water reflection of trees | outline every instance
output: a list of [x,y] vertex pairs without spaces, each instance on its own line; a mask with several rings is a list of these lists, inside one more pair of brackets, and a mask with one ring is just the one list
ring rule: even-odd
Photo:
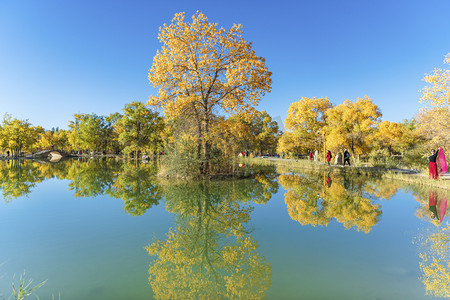
[[156,257],[149,269],[149,281],[157,298],[197,298],[204,299],[239,298],[264,298],[265,291],[270,286],[271,267],[257,251],[258,245],[251,235],[247,224],[254,208],[252,203],[266,203],[279,188],[275,180],[269,180],[274,174],[263,176],[258,176],[252,179],[234,181],[182,183],[163,183],[163,192],[168,210],[176,214],[177,227],[169,231],[165,240],[158,240],[147,247],[148,253]]
[[44,174],[41,171],[36,165],[25,163],[21,160],[10,160],[6,161],[0,161],[0,189],[5,202],[9,202],[14,199],[29,194],[36,185],[36,183],[42,182],[45,178]]
[[420,218],[426,222],[416,238],[415,241],[418,246],[420,259],[419,266],[422,273],[421,279],[424,285],[427,294],[436,297],[450,297],[450,226],[447,218],[449,191],[442,189],[430,188],[416,185],[407,187],[408,191],[413,194],[416,200],[421,204],[416,211],[416,216]]
[[450,297],[450,227],[448,223],[445,226],[435,227],[433,231],[428,233],[422,240],[420,247],[420,253],[419,255],[421,259],[420,265],[420,269],[422,272],[422,282],[424,283],[427,294],[437,297]]
[[123,200],[125,205],[124,210],[134,216],[141,215],[152,206],[158,203],[161,198],[157,183],[155,166],[151,164],[126,163],[110,159],[81,159],[77,160],[67,160],[56,163],[40,162],[21,160],[0,161],[0,189],[4,199],[8,202],[19,197],[28,195],[37,184],[47,179],[54,178],[69,180],[68,187],[73,190],[75,197],[94,197],[102,195],[109,195],[114,198],[119,198]]
[[154,205],[158,204],[161,197],[160,189],[159,189],[156,178],[156,168],[153,164],[148,164],[137,166],[134,164],[124,164],[114,181],[113,185],[109,187],[107,193],[114,198],[119,198],[123,200],[125,205],[124,209],[126,213],[136,216],[143,214]]
[[372,203],[374,199],[388,199],[394,195],[397,190],[396,186],[392,184],[381,184],[376,182],[368,183],[367,178],[326,173],[321,174],[315,173],[307,174],[284,174],[279,176],[279,182],[286,190],[285,199],[290,217],[303,225],[328,225],[333,218],[344,225],[347,229],[353,227],[366,233],[370,232],[373,226],[377,224],[382,213],[380,205]]

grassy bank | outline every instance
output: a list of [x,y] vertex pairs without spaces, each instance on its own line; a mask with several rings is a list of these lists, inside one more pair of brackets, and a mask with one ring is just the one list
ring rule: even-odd
[[241,158],[241,162],[251,165],[257,165],[262,166],[273,165],[285,172],[300,170],[311,170],[328,172],[338,174],[342,174],[372,176],[378,176],[395,180],[399,180],[413,184],[450,190],[450,180],[439,179],[435,180],[429,179],[427,175],[418,171],[402,169],[392,169],[375,167],[359,166],[350,166],[333,165],[329,166],[319,162],[314,162],[306,160],[285,159],[271,158]]

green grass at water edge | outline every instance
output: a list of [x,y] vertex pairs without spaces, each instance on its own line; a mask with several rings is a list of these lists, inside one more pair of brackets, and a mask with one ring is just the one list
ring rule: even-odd
[[263,166],[274,165],[278,167],[283,167],[293,171],[298,170],[305,170],[324,171],[337,174],[342,174],[372,176],[381,176],[388,179],[399,180],[412,184],[442,189],[450,190],[450,180],[439,179],[435,180],[430,179],[422,173],[412,174],[405,174],[400,171],[394,171],[391,169],[376,167],[363,167],[359,166],[343,167],[336,165],[326,166],[328,165],[318,162],[314,162],[306,160],[291,160],[281,159],[259,158],[241,158],[240,161],[247,164]]

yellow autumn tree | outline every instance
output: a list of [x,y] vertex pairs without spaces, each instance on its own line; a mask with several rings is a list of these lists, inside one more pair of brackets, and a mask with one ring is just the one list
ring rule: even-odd
[[417,138],[414,131],[407,127],[406,123],[400,123],[385,121],[380,123],[379,127],[371,137],[370,140],[373,147],[377,149],[387,149],[390,155],[394,152],[399,153],[404,151],[410,148],[417,142]]
[[38,135],[43,132],[43,128],[39,126],[34,127],[26,120],[21,120],[14,118],[9,114],[5,114],[2,122],[0,125],[0,149],[9,149],[12,155],[17,156],[21,155],[22,151],[32,151],[36,142],[38,139]]
[[[419,122],[418,133],[427,140],[426,147],[442,147],[446,148],[450,147],[450,73],[450,69],[443,69],[435,68],[431,74],[426,74],[423,79],[427,84],[422,90],[422,96],[420,101],[424,106],[420,111],[416,117],[417,121]],[[450,65],[450,53],[445,56],[444,64]]]
[[272,120],[271,116],[265,111],[259,111],[255,109],[251,109],[248,111],[239,113],[232,116],[227,120],[233,125],[234,130],[233,134],[239,137],[240,141],[241,150],[251,150],[257,153],[267,153],[274,152],[276,148],[279,136],[279,128],[277,122]]
[[[428,84],[422,90],[421,104],[428,104],[434,107],[448,107],[450,104],[450,69],[441,69],[435,68],[432,74],[426,74],[423,80]],[[444,64],[450,65],[450,52],[445,57]]]
[[295,133],[287,131],[286,130],[281,136],[278,141],[277,149],[277,153],[285,155],[287,157],[294,157],[295,154],[299,154],[300,153],[305,152],[309,149],[301,142],[300,138],[296,137]]
[[163,45],[161,49],[157,51],[148,77],[151,84],[159,89],[157,95],[149,97],[148,105],[163,108],[166,117],[170,119],[185,118],[192,119],[192,125],[189,129],[190,134],[195,135],[195,140],[198,144],[197,151],[202,160],[202,172],[208,174],[211,151],[211,124],[219,110],[228,113],[242,111],[258,104],[262,96],[271,90],[271,74],[266,67],[264,58],[256,56],[251,43],[243,39],[242,25],[236,23],[228,30],[218,27],[218,23],[211,23],[203,13],[198,12],[192,16],[192,22],[185,22],[185,13],[177,13],[169,25],[164,24],[160,29],[158,38]]
[[450,107],[433,107],[433,108],[421,110],[416,116],[416,118],[419,124],[418,128],[418,132],[426,141],[426,146],[434,148],[443,146],[442,147],[446,148],[450,147]]
[[319,149],[323,141],[321,133],[323,133],[323,129],[326,124],[326,111],[332,108],[333,106],[330,102],[327,97],[323,98],[319,98],[311,97],[313,98],[302,97],[300,100],[291,104],[288,110],[288,114],[285,120],[285,126],[286,130],[291,132],[294,134],[294,138],[298,139],[303,146],[303,148],[310,149]]
[[382,115],[379,109],[367,95],[363,98],[359,98],[354,102],[346,100],[341,104],[327,111],[327,125],[326,129],[327,139],[327,148],[331,149],[333,152],[342,151],[346,148],[350,149],[353,154],[358,154],[369,153],[371,146],[369,137],[376,131]]

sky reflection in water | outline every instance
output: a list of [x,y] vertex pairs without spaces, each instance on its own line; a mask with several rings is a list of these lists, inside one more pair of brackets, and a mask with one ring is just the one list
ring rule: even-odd
[[155,166],[148,164],[123,163],[112,160],[69,160],[54,164],[25,161],[0,162],[0,191],[3,202],[0,207],[0,235],[2,239],[0,254],[0,295],[9,297],[12,277],[26,269],[27,276],[37,282],[47,279],[47,284],[36,292],[43,300],[61,292],[61,299],[109,299],[198,298],[338,299],[423,299],[450,296],[449,231],[444,206],[448,194],[439,190],[428,190],[378,178],[354,177],[337,173],[302,173],[280,168],[246,169],[252,177],[237,180],[182,182],[157,179]]

